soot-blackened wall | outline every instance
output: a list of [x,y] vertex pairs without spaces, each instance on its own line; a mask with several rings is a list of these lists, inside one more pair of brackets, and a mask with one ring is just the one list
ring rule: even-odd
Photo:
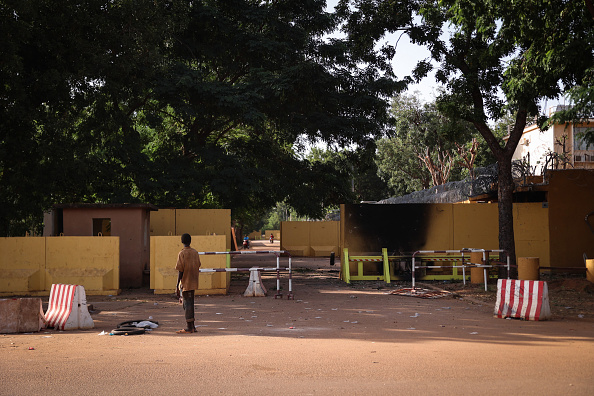
[[344,247],[348,247],[349,252],[363,253],[380,252],[382,248],[387,248],[390,254],[411,253],[422,248],[426,244],[431,214],[431,206],[426,204],[407,204],[389,205],[367,204],[345,204],[343,212],[344,224]]

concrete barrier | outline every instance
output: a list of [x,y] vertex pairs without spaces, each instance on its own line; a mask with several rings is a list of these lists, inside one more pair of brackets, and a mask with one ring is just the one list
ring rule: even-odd
[[[174,293],[178,275],[178,273],[175,269],[178,253],[183,247],[179,236],[153,236],[151,240],[150,286],[154,291],[155,294],[165,294]],[[229,287],[230,274],[224,273],[201,273],[199,279],[199,289],[195,291],[197,295],[216,294],[227,294]],[[225,251],[226,243],[226,235],[215,235],[213,236],[192,236],[192,241],[191,246],[198,251]],[[201,262],[201,268],[225,268],[227,265],[227,259],[228,255],[214,255],[210,256],[200,256]]]
[[[485,283],[485,269],[481,267],[470,267],[471,278],[470,282],[473,284],[480,284]],[[483,265],[483,252],[471,252],[470,255],[470,264],[475,264]],[[485,253],[485,254],[488,259],[488,253]],[[487,275],[488,277],[488,271],[486,271]]]
[[317,222],[309,222],[309,241],[311,248],[310,255],[316,257],[329,257],[332,252],[339,253],[339,244],[340,222],[336,221],[321,221]]
[[47,237],[46,242],[46,290],[50,290],[52,284],[74,284],[84,286],[86,293],[92,295],[102,295],[119,294],[119,237]]
[[495,305],[494,316],[498,318],[513,318],[538,321],[550,319],[551,315],[548,293],[548,287],[546,282],[540,281],[499,279],[498,283],[497,300]]
[[42,302],[40,298],[14,298],[12,299],[0,299],[0,333],[14,333],[37,332],[41,330],[45,325],[45,319],[42,308]]
[[244,297],[264,297],[267,295],[267,291],[262,281],[260,271],[256,270],[257,267],[252,267],[250,274],[249,284],[244,293]]
[[176,209],[160,209],[157,211],[151,213],[150,220],[150,236],[165,236],[169,235],[171,236],[176,235]]
[[90,329],[94,327],[94,323],[88,311],[84,286],[77,285],[53,284],[51,287],[51,291],[48,305],[48,309],[45,315],[47,326],[61,330]]
[[176,235],[181,235],[188,232],[191,235],[209,236],[214,235],[219,236],[224,234],[226,242],[226,246],[220,250],[225,251],[231,248],[231,209],[176,209]]

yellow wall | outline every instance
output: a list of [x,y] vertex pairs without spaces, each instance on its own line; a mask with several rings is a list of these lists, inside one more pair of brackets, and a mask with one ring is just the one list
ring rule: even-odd
[[448,246],[447,250],[453,246],[455,233],[452,225],[454,221],[454,212],[452,204],[433,204],[429,207],[431,208],[430,221],[430,226],[426,231],[426,242],[422,249],[425,250],[439,250],[444,249],[443,246]]
[[[274,238],[274,240],[281,240],[281,230],[269,230],[265,230],[265,235],[267,240],[269,240],[271,234],[273,234]],[[282,229],[282,223],[281,225],[281,229]]]
[[316,257],[318,256],[329,257],[331,252],[335,252],[335,254],[339,254],[339,246],[340,240],[339,236],[340,228],[340,223],[337,221],[318,221],[316,222],[309,222],[309,233],[310,255]]
[[571,169],[573,170],[556,171],[550,172],[548,197],[549,205],[549,227],[551,251],[551,267],[570,267],[577,268],[585,266],[583,258],[584,254],[589,258],[594,258],[594,234],[590,228],[594,228],[594,214],[590,215],[594,210],[594,170],[585,170]]
[[[156,236],[151,238],[151,263],[150,288],[154,289],[154,294],[161,294],[174,293],[177,279],[179,273],[175,269],[176,262],[179,251],[183,248],[179,236]],[[229,287],[229,278],[226,273],[201,273],[199,280],[199,288],[195,293],[200,295],[213,294],[227,294]],[[224,235],[208,236],[196,235],[192,237],[191,246],[199,252],[203,252],[226,251],[226,239]],[[227,261],[227,255],[201,255],[201,268],[225,268]]]
[[262,233],[261,235],[260,231],[254,231],[248,235],[249,239],[252,240],[261,240],[262,238]]
[[119,269],[120,237],[47,237],[46,242],[46,290],[51,290],[51,285],[59,283],[80,285],[84,286],[86,294],[119,294]]
[[181,235],[186,232],[192,235],[225,235],[227,249],[231,249],[231,209],[160,209],[156,212],[151,212],[150,236],[156,236]]
[[281,250],[285,250],[294,256],[330,256],[331,252],[339,253],[340,233],[340,222],[334,221],[293,221],[289,222],[281,222],[281,232],[282,236],[281,243]]
[[0,238],[0,294],[45,291],[45,237],[14,237],[12,238]]
[[96,295],[119,294],[119,237],[28,237],[26,238],[0,238],[0,295],[49,295],[53,283],[75,284],[84,286],[86,294]]
[[[287,251],[293,256],[310,256],[310,250],[309,229],[308,222],[286,221],[281,223],[281,230],[283,238],[281,240],[280,249]],[[270,230],[267,230],[266,236],[270,236]]]
[[176,220],[175,209],[160,209],[151,213],[150,218],[150,236],[158,236],[177,235],[175,222]]
[[[499,250],[498,208],[497,204],[488,204],[470,203],[468,204],[454,204],[454,244],[453,249],[472,248]],[[543,207],[542,203],[514,203],[513,207],[514,223],[514,232],[517,257],[540,257],[540,267],[550,266],[550,248],[548,230],[548,209]]]
[[551,262],[549,232],[549,208],[543,207],[542,203],[515,203],[513,207],[514,215],[514,230],[516,253],[516,257],[539,257],[539,261],[540,267],[549,267]]
[[[464,248],[487,249],[494,250],[499,249],[498,232],[498,209],[497,204],[479,203],[458,203],[454,204],[427,204],[429,211],[429,220],[426,226],[423,245],[418,250],[459,250]],[[549,217],[549,209],[543,207],[542,203],[514,203],[514,229],[517,257],[539,257],[541,267],[550,266]],[[348,239],[353,235],[346,228],[343,221],[341,227],[342,246],[357,245]],[[342,205],[341,210],[341,218],[346,218],[346,206]],[[402,210],[407,210],[406,205],[402,205]],[[386,219],[386,221],[395,221],[395,219]],[[394,248],[386,246],[389,250]]]
[[498,249],[499,245],[498,238],[498,209],[497,204],[479,203],[459,203],[455,204],[451,204],[453,208],[453,218],[452,231],[454,239],[451,249],[459,250],[464,248],[479,249]]

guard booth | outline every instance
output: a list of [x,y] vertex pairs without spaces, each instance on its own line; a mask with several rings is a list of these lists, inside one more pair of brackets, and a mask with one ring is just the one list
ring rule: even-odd
[[120,237],[119,262],[119,283],[121,288],[136,288],[149,285],[148,273],[150,269],[150,212],[159,210],[156,206],[149,204],[58,204],[53,206],[53,211],[46,216],[44,236],[116,236]]

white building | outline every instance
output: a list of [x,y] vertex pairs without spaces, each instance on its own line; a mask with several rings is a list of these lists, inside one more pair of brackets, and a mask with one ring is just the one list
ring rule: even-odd
[[[594,146],[587,147],[584,141],[578,137],[579,133],[594,128],[594,120],[584,124],[555,124],[542,132],[535,123],[527,124],[512,160],[519,160],[524,159],[529,162],[530,167],[534,175],[542,175],[545,166],[549,169],[570,169],[575,168],[594,169]],[[567,106],[554,106],[549,109],[549,116],[557,111],[563,110]]]

